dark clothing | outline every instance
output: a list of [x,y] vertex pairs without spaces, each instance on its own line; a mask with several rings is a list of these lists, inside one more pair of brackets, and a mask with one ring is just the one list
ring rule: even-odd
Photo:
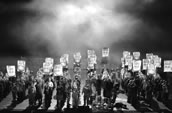
[[113,83],[110,81],[104,81],[104,89],[103,93],[104,97],[111,98],[111,92],[113,87]]
[[50,106],[52,97],[52,93],[51,89],[47,84],[44,89],[45,99],[44,97],[45,107],[47,110],[49,106]]
[[39,102],[39,105],[43,104],[42,103],[43,91],[42,93],[43,87],[41,83],[38,84],[36,84],[36,99],[35,100]]
[[91,87],[87,86],[86,85],[83,89],[82,93],[84,94],[84,106],[88,106],[90,99],[90,97],[92,93]]
[[96,82],[96,87],[97,95],[101,95],[101,91],[102,81],[101,79],[97,79]]

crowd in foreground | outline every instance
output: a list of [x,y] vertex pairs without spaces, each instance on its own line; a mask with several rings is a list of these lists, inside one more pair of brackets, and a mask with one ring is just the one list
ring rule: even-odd
[[[53,91],[56,90],[56,94],[55,98],[57,102],[56,103],[56,108],[61,110],[64,106],[66,101],[67,105],[67,108],[78,108],[81,101],[81,95],[83,95],[84,102],[84,106],[91,106],[93,110],[97,108],[104,109],[113,109],[116,102],[117,95],[122,92],[126,94],[128,98],[127,102],[131,104],[132,106],[137,107],[139,100],[143,100],[147,102],[151,107],[151,102],[154,97],[163,102],[167,100],[168,94],[168,84],[166,80],[162,79],[161,75],[157,73],[153,75],[148,75],[144,72],[134,72],[130,71],[126,68],[118,69],[111,69],[103,68],[101,73],[96,73],[96,70],[94,69],[87,70],[87,75],[81,75],[81,72],[74,73],[74,78],[72,78],[67,68],[63,70],[63,76],[53,76],[53,74],[39,74],[35,75],[31,73],[18,72],[15,77],[8,77],[4,75],[6,74],[1,73],[0,78],[0,99],[2,100],[11,90],[12,94],[13,102],[21,102],[27,98],[29,99],[29,106],[32,107],[37,106],[41,106],[45,109],[49,108],[51,104],[53,96]],[[87,76],[85,82],[81,81],[81,76]],[[84,82],[84,87],[81,87],[81,82]],[[72,97],[72,105],[69,104]],[[103,97],[101,92],[103,91]]]

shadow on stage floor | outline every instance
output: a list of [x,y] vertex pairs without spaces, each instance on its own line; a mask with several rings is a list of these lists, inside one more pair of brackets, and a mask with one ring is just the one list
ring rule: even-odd
[[80,107],[76,109],[72,108],[68,109],[64,109],[64,111],[56,110],[46,110],[40,109],[42,110],[34,109],[30,109],[28,108],[24,110],[5,110],[5,109],[0,111],[0,113],[149,113],[147,112],[152,113],[150,112],[155,113],[160,113],[158,112],[165,113],[169,113],[169,112],[168,110],[152,111],[146,111],[148,110],[144,111],[101,111],[93,112],[89,107],[85,107],[81,106]]

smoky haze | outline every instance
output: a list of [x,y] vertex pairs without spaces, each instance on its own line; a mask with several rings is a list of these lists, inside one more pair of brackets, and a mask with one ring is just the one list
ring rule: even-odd
[[[140,51],[139,50],[144,52],[148,51],[145,47],[144,41],[149,40],[157,40],[157,37],[165,34],[161,27],[156,26],[158,25],[153,25],[143,19],[141,14],[146,10],[146,8],[151,6],[157,0],[34,0],[28,3],[22,4],[17,4],[13,6],[13,9],[20,7],[19,10],[24,10],[30,12],[32,12],[31,15],[25,15],[25,18],[19,19],[21,24],[14,24],[10,29],[10,34],[15,37],[19,37],[17,39],[22,41],[24,47],[30,55],[59,56],[65,53],[72,55],[72,53],[80,51],[82,55],[86,55],[87,49],[92,49],[96,50],[97,55],[101,56],[101,49],[104,47],[109,47],[111,56],[110,60],[115,63],[119,63],[122,55],[122,50],[136,51]],[[147,43],[152,49],[154,47]]]

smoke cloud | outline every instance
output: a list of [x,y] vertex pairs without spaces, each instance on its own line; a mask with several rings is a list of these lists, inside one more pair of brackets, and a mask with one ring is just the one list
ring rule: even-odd
[[[123,49],[127,49],[128,47],[123,47],[123,45],[118,45],[125,41],[139,40],[139,36],[138,31],[142,31],[142,33],[147,33],[148,37],[156,37],[151,35],[153,34],[148,32],[151,28],[153,33],[157,33],[162,32],[156,28],[152,29],[149,24],[145,23],[138,15],[149,5],[156,0],[34,0],[33,2],[21,6],[23,9],[35,12],[37,13],[35,15],[24,19],[21,25],[17,25],[13,28],[12,33],[23,38],[21,39],[24,43],[28,50],[31,55],[39,54],[43,54],[45,53],[39,50],[45,49],[49,55],[56,55],[58,56],[67,53],[71,54],[74,52],[80,51],[84,55],[86,55],[86,49],[92,49],[96,50],[97,54],[101,56],[101,49],[104,47],[110,47],[111,60],[116,63],[120,63],[120,58],[122,54]],[[46,47],[42,47],[43,44]],[[133,46],[129,47],[133,48]],[[39,48],[38,50],[35,48]]]

